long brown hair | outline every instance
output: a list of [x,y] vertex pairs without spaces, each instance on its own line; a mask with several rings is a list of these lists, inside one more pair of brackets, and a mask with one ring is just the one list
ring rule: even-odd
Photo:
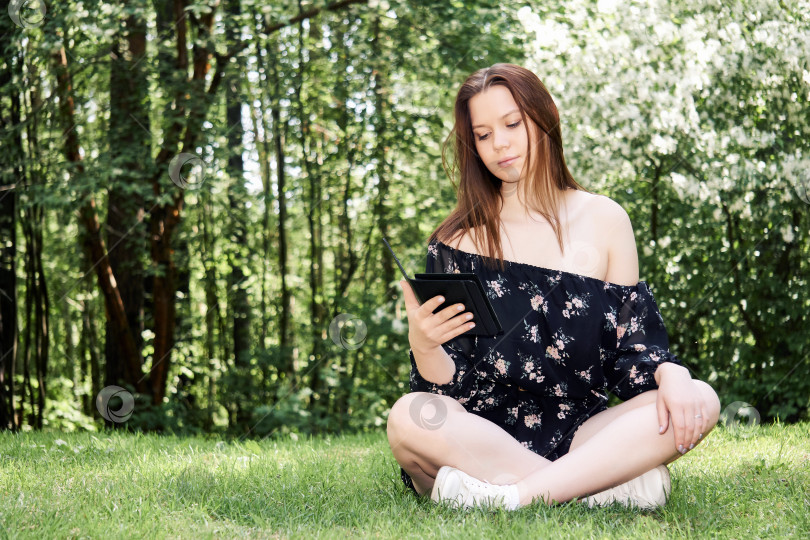
[[[487,250],[480,250],[481,239],[474,235],[473,240],[478,252],[497,260],[502,271],[505,265],[500,240],[500,204],[503,198],[500,192],[502,181],[489,171],[477,152],[470,118],[469,100],[494,85],[504,85],[511,93],[519,109],[530,138],[527,153],[527,174],[525,180],[518,183],[528,207],[544,216],[550,223],[563,252],[562,229],[557,211],[562,191],[569,188],[590,192],[574,180],[565,163],[558,111],[550,94],[537,76],[529,70],[514,64],[498,63],[486,68],[480,69],[469,76],[459,90],[454,106],[455,123],[442,148],[442,165],[457,192],[458,202],[456,208],[431,234],[428,243],[438,240],[444,243],[461,230],[464,235],[472,229],[485,232]],[[547,136],[535,137],[526,116]],[[453,144],[453,166],[448,168],[446,156],[449,145]],[[537,159],[532,159],[532,148],[537,148]],[[453,181],[457,173],[459,177],[459,186]],[[485,258],[485,264],[491,268],[490,261]]]

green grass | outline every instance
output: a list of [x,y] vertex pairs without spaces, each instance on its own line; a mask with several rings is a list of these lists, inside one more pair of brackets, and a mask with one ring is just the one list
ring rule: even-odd
[[590,509],[576,502],[547,508],[538,503],[515,512],[474,510],[466,512],[441,507],[409,494],[399,480],[399,469],[388,448],[383,429],[377,434],[293,441],[227,442],[201,439],[103,433],[0,433],[0,538],[174,538],[401,537],[508,538],[699,537],[742,538],[810,537],[810,424],[758,426],[752,431],[734,431],[718,426],[699,446],[672,465],[673,497],[665,508],[644,512],[617,507]]

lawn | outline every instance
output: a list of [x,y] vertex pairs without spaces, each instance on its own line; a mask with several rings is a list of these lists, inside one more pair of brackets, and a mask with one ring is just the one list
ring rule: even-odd
[[794,425],[768,425],[738,430],[718,426],[701,445],[670,466],[674,491],[667,507],[647,512],[617,507],[590,509],[576,502],[547,508],[538,503],[515,512],[460,511],[444,508],[408,493],[399,480],[399,469],[388,448],[384,430],[374,434],[277,441],[230,441],[117,433],[0,433],[0,538],[225,538],[348,537],[559,538],[623,538],[692,537],[747,538],[810,537],[810,423]]

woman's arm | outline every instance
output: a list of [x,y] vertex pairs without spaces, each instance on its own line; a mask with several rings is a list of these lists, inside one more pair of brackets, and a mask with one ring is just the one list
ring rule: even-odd
[[[657,407],[660,434],[665,433],[671,424],[674,430],[676,447],[679,452],[684,453],[693,447],[702,436],[707,417],[707,404],[692,379],[689,371],[685,366],[670,362],[663,362],[655,368],[654,379],[658,386]],[[631,222],[626,212],[619,204],[606,197],[600,208],[600,217],[602,221],[602,237],[608,246],[608,269],[606,281],[626,285],[637,285],[639,278],[639,271],[637,249]]]
[[451,383],[456,372],[456,365],[444,348],[441,345],[432,349],[420,350],[412,346],[411,350],[420,375],[428,382],[438,385],[446,385]]

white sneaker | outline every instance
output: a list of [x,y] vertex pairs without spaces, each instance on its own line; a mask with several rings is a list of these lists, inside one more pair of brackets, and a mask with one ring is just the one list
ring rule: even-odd
[[487,506],[514,510],[520,507],[517,484],[503,485],[495,485],[475,478],[458,469],[448,466],[444,466],[439,469],[431,494],[431,499],[436,502],[444,502],[456,507],[471,508],[477,506]]
[[668,468],[663,464],[625,483],[584,498],[589,507],[610,505],[615,501],[629,507],[637,507],[641,509],[651,509],[665,505],[671,492],[671,482]]

